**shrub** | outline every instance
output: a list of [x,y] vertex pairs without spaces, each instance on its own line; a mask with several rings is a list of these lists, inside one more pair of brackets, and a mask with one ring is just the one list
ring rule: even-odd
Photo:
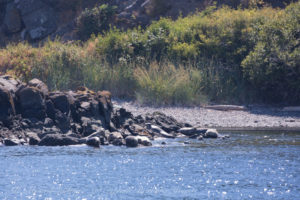
[[275,18],[270,19],[263,24],[259,25],[257,34],[257,38],[254,38],[256,43],[255,48],[251,51],[242,64],[246,78],[249,79],[252,89],[256,91],[256,96],[260,96],[263,101],[281,102],[298,103],[300,102],[300,42],[300,2],[288,6],[285,11],[281,11]]
[[83,11],[77,19],[77,32],[80,38],[84,40],[88,39],[92,34],[98,35],[97,34],[109,29],[111,21],[112,21],[116,11],[116,7],[115,6],[111,6],[107,4],[104,4],[100,6],[97,6],[91,9],[87,9],[87,8]]
[[16,45],[9,45],[4,49],[0,51],[0,71],[3,73],[7,73],[15,77],[21,77],[26,80],[28,79],[26,78],[31,76],[31,70],[35,59],[39,54],[39,50],[30,46],[28,43],[19,43]]

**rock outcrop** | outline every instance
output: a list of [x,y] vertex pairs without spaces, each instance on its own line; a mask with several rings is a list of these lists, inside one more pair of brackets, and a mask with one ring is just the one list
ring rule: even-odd
[[123,108],[113,109],[110,92],[104,91],[94,92],[84,87],[80,87],[77,91],[58,91],[50,92],[45,84],[41,81],[37,79],[33,79],[27,84],[23,83],[8,76],[0,76],[0,142],[8,146],[21,145],[59,146],[68,145],[86,144],[90,146],[97,147],[110,144],[118,146],[125,145],[129,147],[146,146],[152,146],[151,140],[160,137],[166,138],[187,137],[195,139],[212,138],[218,138],[223,137],[218,134],[216,130],[196,128],[188,124],[179,122],[175,119],[162,113],[157,112],[143,116],[134,116]]

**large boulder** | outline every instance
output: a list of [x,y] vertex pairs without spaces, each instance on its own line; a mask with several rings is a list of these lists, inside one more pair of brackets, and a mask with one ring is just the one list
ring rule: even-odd
[[4,20],[4,24],[5,30],[7,33],[16,33],[20,31],[21,31],[22,27],[22,21],[21,16],[19,11],[15,5],[14,3],[8,3],[6,7],[6,12]]
[[40,146],[62,146],[75,145],[80,143],[78,138],[68,136],[60,134],[49,134],[47,135],[41,139],[41,141],[37,144]]
[[54,92],[49,94],[49,97],[53,103],[55,108],[61,111],[62,113],[67,114],[69,113],[70,109],[70,103],[68,97],[65,93],[61,92]]
[[82,128],[82,132],[83,136],[88,136],[96,132],[101,130],[102,126],[102,122],[99,120],[92,119],[92,118],[83,117],[81,118],[82,124],[81,123]]
[[111,93],[107,91],[99,91],[97,94],[97,98],[99,102],[99,110],[101,115],[104,116],[105,122],[105,128],[109,128],[110,126],[111,119],[111,115],[113,110],[113,107],[111,99]]
[[44,99],[43,94],[41,91],[34,87],[24,87],[17,91],[17,95],[19,99],[20,106],[22,117],[27,118],[33,118],[40,119],[40,120],[45,118],[46,112],[45,100]]
[[91,96],[90,97],[88,100],[84,100],[76,103],[80,106],[77,107],[77,115],[80,117],[85,117],[97,119],[101,120],[103,123],[103,124],[107,123],[105,121],[104,115],[101,114],[99,110],[100,110],[99,104],[100,103],[96,100]]
[[16,79],[12,78],[13,77],[6,75],[2,75],[4,76],[0,76],[0,86],[2,86],[8,90],[10,93],[11,91],[12,96],[14,97],[15,94],[20,87],[23,86],[23,83]]
[[11,94],[7,89],[0,85],[0,121],[4,122],[5,124],[9,123],[10,119],[14,114],[15,116],[15,108],[13,99]]
[[36,79],[32,79],[31,82],[30,80],[28,84],[29,86],[38,88],[44,95],[45,96],[47,96],[49,92],[48,88],[46,84],[40,80],[35,78]]
[[24,0],[20,1],[17,1],[17,7],[20,11],[25,27],[29,35],[31,40],[34,41],[44,38],[49,35],[55,31],[57,27],[56,22],[57,21],[56,17],[56,13],[53,8],[44,3],[43,1],[39,0]]
[[65,114],[60,111],[61,110],[56,110],[55,117],[55,123],[58,128],[64,133],[68,132],[71,128],[70,118]]
[[40,141],[40,139],[37,133],[33,132],[27,132],[26,134],[29,140],[29,142],[28,140],[29,145],[37,145]]
[[170,116],[165,115],[164,113],[159,112],[155,112],[151,114],[147,113],[146,116],[146,122],[154,124],[160,127],[165,131],[168,133],[172,132],[176,132],[177,130],[185,126],[181,123],[177,122],[178,121],[174,118]]
[[119,128],[124,125],[124,124],[128,119],[132,119],[133,117],[132,113],[127,111],[125,108],[119,108],[121,109],[116,109],[111,120],[116,128]]

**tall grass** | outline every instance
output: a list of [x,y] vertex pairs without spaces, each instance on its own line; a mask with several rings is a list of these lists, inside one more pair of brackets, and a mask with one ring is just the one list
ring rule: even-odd
[[195,104],[204,103],[205,98],[201,94],[200,81],[201,83],[201,72],[192,68],[188,69],[181,66],[177,67],[177,68],[173,65],[168,63],[164,64],[160,64],[153,62],[155,63],[151,63],[148,69],[141,67],[136,68],[135,72],[135,76],[137,80],[138,86],[137,92],[136,92],[138,100],[141,102],[151,104],[182,104],[180,105]]

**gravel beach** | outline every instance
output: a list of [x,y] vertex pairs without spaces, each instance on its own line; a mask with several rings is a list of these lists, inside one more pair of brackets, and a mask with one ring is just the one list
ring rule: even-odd
[[115,100],[113,102],[115,108],[122,107],[133,113],[135,115],[143,115],[157,111],[162,112],[173,117],[179,121],[183,122],[187,122],[195,126],[210,128],[216,128],[219,130],[247,130],[262,131],[266,130],[291,131],[300,131],[300,112],[287,112],[277,108],[271,107],[253,106],[242,111],[231,110],[227,111],[223,111],[198,107],[178,107],[174,106],[170,107],[157,107],[140,105],[137,103],[127,101]]

